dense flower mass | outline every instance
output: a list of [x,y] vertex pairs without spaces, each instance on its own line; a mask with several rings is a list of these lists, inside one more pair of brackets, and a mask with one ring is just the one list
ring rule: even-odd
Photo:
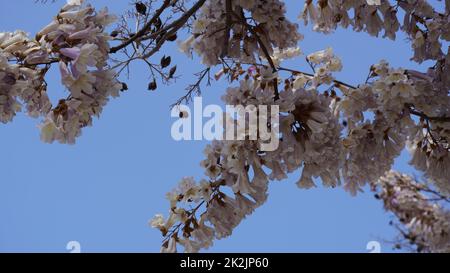
[[400,174],[394,171],[389,171],[385,176],[381,177],[376,186],[378,191],[377,198],[383,200],[385,209],[393,212],[405,227],[405,231],[402,232],[404,238],[417,248],[415,250],[421,252],[450,252],[450,212],[440,205],[430,202],[430,189],[426,186],[415,181],[409,176]]
[[[108,68],[110,36],[106,32],[105,28],[115,20],[114,16],[108,14],[106,9],[96,12],[92,6],[82,4],[83,1],[69,1],[61,10],[52,22],[46,26],[37,34],[35,39],[30,39],[22,30],[14,33],[0,33],[0,67],[1,89],[0,106],[1,112],[0,121],[5,122],[11,121],[16,112],[20,110],[21,102],[25,103],[29,115],[35,117],[43,115],[45,119],[41,127],[41,137],[44,142],[52,142],[56,140],[63,143],[74,143],[76,138],[81,134],[81,129],[92,123],[92,117],[101,113],[103,107],[108,101],[110,97],[116,97],[122,86],[116,79],[116,73]],[[48,98],[44,77],[51,64],[58,61],[63,85],[69,90],[69,97],[60,100],[57,106],[53,108]]]
[[[46,92],[46,85],[43,79],[46,72],[46,68],[36,68],[33,64],[48,61],[48,55],[37,42],[33,41],[23,31],[17,31],[13,33],[0,33],[0,121],[4,123],[10,122],[16,114],[22,107],[22,103],[26,105],[27,112],[31,116],[36,117],[40,115],[44,115],[50,111],[51,105]],[[23,62],[30,65],[30,67],[16,63],[11,63],[11,61]]]
[[76,138],[81,134],[81,128],[92,124],[92,116],[98,116],[108,101],[110,97],[117,97],[122,86],[116,79],[116,72],[108,68],[107,62],[109,58],[109,41],[111,37],[105,32],[105,28],[115,20],[114,16],[109,15],[106,9],[96,12],[93,7],[81,5],[80,1],[72,1],[65,6],[54,20],[37,34],[40,43],[49,51],[55,51],[59,60],[59,67],[63,85],[69,90],[70,94],[68,98],[59,101],[58,105],[49,113],[41,126],[41,137],[43,141],[48,142],[58,141],[64,143],[74,143]]
[[[348,89],[342,88],[344,96],[338,107],[342,110],[348,124],[348,137],[343,140],[348,152],[345,170],[348,177],[349,186],[355,193],[357,184],[363,185],[366,180],[370,182],[375,181],[385,172],[391,168],[394,160],[405,146],[408,141],[413,156],[412,165],[423,172],[443,191],[447,191],[450,177],[445,168],[449,150],[447,136],[441,133],[446,131],[438,124],[449,124],[440,122],[430,121],[429,118],[413,119],[410,113],[419,108],[424,117],[448,115],[448,106],[449,102],[448,91],[434,87],[430,76],[414,71],[408,71],[390,68],[387,62],[383,61],[371,68],[374,81],[370,84],[361,85],[358,89]],[[374,111],[374,118],[368,120],[364,118],[364,112]]]
[[[250,1],[246,0],[231,1],[231,6],[227,7],[226,0],[209,0],[202,8],[198,18],[194,21],[192,29],[192,36],[181,44],[181,50],[188,54],[192,49],[202,57],[202,62],[207,66],[215,65],[220,63],[220,58],[226,56],[234,58],[243,62],[254,62],[258,56],[264,56],[273,53],[273,48],[279,48],[284,49],[297,46],[298,41],[302,39],[302,35],[297,32],[297,25],[289,21],[286,17],[286,10],[285,5],[282,1],[276,0],[268,0],[264,1],[254,0]],[[253,23],[251,25],[247,20],[247,16],[252,18]]]
[[[343,69],[343,62],[330,47],[304,56],[310,72],[283,67],[284,61],[304,54],[297,45],[302,38],[297,25],[289,20],[284,2],[280,0],[199,0],[187,7],[189,1],[163,0],[160,8],[150,12],[151,5],[136,3],[140,8],[108,35],[105,29],[116,20],[106,9],[97,11],[82,0],[69,0],[54,19],[32,39],[23,31],[0,33],[0,121],[7,124],[24,106],[29,116],[45,118],[40,126],[42,141],[49,142],[74,143],[84,127],[91,125],[94,116],[98,116],[111,97],[117,97],[127,86],[117,80],[118,76],[132,61],[141,60],[148,65],[152,75],[160,75],[164,83],[175,77],[176,66],[167,74],[162,70],[170,65],[171,56],[164,56],[158,64],[152,63],[151,56],[160,49],[165,41],[174,41],[184,25],[189,38],[178,42],[180,50],[190,55],[195,51],[207,67],[185,97],[187,101],[213,69],[217,68],[216,79],[225,78],[231,83],[221,99],[228,105],[239,105],[247,108],[236,117],[225,116],[225,134],[237,127],[238,140],[215,140],[205,148],[204,157],[200,164],[206,177],[198,182],[192,177],[186,177],[166,196],[170,204],[168,217],[158,214],[149,222],[151,226],[160,230],[164,237],[161,252],[176,252],[181,245],[186,252],[196,252],[211,246],[214,240],[229,236],[237,225],[268,199],[268,181],[282,180],[292,173],[298,177],[297,186],[304,189],[314,188],[319,181],[326,187],[342,186],[354,195],[369,184],[383,202],[386,209],[392,212],[404,226],[402,233],[416,251],[450,252],[450,213],[438,203],[428,199],[427,193],[435,193],[440,201],[450,201],[450,60],[450,1],[445,1],[443,12],[424,0],[305,0],[299,19],[312,24],[315,31],[329,34],[339,26],[394,40],[400,30],[410,39],[413,52],[411,60],[418,63],[433,62],[426,72],[392,67],[384,60],[371,66],[366,81],[356,86],[339,81],[334,75]],[[47,95],[46,74],[52,65],[58,65],[62,82],[69,95],[52,106]],[[391,171],[394,161],[406,147],[411,153],[410,164],[422,173],[431,186],[416,182],[410,177]],[[121,51],[126,59],[113,68],[109,66],[111,54]],[[255,121],[250,114],[260,117],[265,113],[259,106],[265,106],[270,116],[276,118],[266,122]],[[132,33],[126,25],[134,18],[139,29]],[[266,149],[269,139],[276,139],[279,145],[272,149]],[[113,38],[122,43],[111,49],[109,44]],[[156,90],[157,84],[154,78],[147,89]],[[256,136],[247,128],[260,127]],[[164,11],[170,7],[173,13],[164,17]],[[172,18],[180,12],[184,13],[177,19]]]

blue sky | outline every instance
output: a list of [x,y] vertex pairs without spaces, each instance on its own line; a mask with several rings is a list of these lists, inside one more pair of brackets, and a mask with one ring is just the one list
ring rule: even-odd
[[[0,169],[2,173],[0,180],[0,252],[66,252],[66,243],[73,240],[80,241],[83,252],[158,252],[162,238],[159,232],[148,227],[148,221],[156,213],[167,213],[168,203],[163,196],[184,176],[202,177],[203,171],[199,165],[206,141],[191,141],[175,142],[169,134],[173,120],[170,116],[169,105],[184,93],[185,86],[195,81],[191,73],[204,69],[201,65],[179,53],[174,43],[164,48],[164,54],[171,55],[181,77],[175,84],[160,87],[156,92],[146,91],[150,75],[142,64],[133,64],[128,84],[129,90],[106,107],[100,119],[94,121],[94,126],[84,130],[76,145],[45,144],[39,141],[38,121],[20,113],[11,124],[0,125]],[[395,230],[388,225],[390,216],[382,210],[382,204],[369,192],[352,197],[342,189],[325,189],[321,187],[307,191],[298,189],[295,184],[300,174],[296,172],[285,181],[271,183],[268,202],[236,228],[232,236],[216,242],[210,252],[366,252],[366,243],[372,240],[380,240],[383,253],[390,251],[392,246],[386,242],[395,236]],[[413,68],[425,68],[409,61],[412,55],[409,44],[401,34],[396,42],[371,37],[366,34],[343,30],[327,36],[315,33],[301,23],[300,31],[306,36],[299,46],[306,54],[331,46],[343,60],[344,70],[338,74],[339,79],[354,84],[364,81],[370,65],[382,59],[390,60],[391,65]],[[0,31],[25,30],[33,35],[55,15],[63,1],[59,0],[56,4],[35,4],[33,0],[2,1],[0,11]],[[204,103],[219,103],[226,86],[224,82],[215,82],[212,86],[203,88]],[[50,96],[54,101],[68,92],[61,86],[57,73],[52,73],[48,79]],[[107,6],[118,15],[127,5],[127,1],[99,1],[90,1],[97,7]],[[405,152],[397,161],[395,168],[410,173],[415,173],[407,164],[408,157]],[[296,18],[302,8],[297,1],[287,1],[291,18]],[[302,70],[308,70],[302,61],[290,61],[289,66]]]

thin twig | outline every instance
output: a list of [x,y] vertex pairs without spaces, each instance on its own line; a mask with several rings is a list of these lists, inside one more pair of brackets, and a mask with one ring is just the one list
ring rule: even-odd
[[156,11],[154,15],[144,26],[144,27],[131,37],[130,38],[119,45],[110,49],[110,53],[115,53],[124,48],[146,34],[151,28],[151,27],[156,21],[165,9],[169,6],[171,1],[169,0],[165,0],[161,7]]

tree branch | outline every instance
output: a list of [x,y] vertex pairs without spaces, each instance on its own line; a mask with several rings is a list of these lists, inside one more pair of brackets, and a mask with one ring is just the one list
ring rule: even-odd
[[110,53],[115,53],[122,49],[126,47],[141,37],[143,37],[151,28],[151,27],[156,21],[165,9],[169,6],[171,1],[169,0],[165,0],[161,7],[157,10],[152,18],[144,25],[142,29],[141,29],[135,34],[130,38],[119,45],[110,49]]
[[149,57],[156,53],[161,47],[167,39],[169,37],[176,33],[189,19],[192,15],[198,11],[206,1],[207,0],[200,0],[195,4],[178,19],[169,25],[167,26],[162,30],[160,30],[160,33],[163,33],[165,30],[172,29],[168,32],[166,32],[153,49],[148,53],[141,57],[144,59]]
[[446,116],[435,117],[431,117],[427,115],[422,112],[418,111],[414,109],[408,108],[409,109],[409,113],[422,118],[426,120],[432,121],[443,122],[450,122],[450,117]]
[[223,51],[221,55],[223,55],[220,57],[224,57],[228,55],[229,43],[231,29],[232,23],[232,0],[226,0],[225,4],[226,18],[226,23],[225,21],[226,27],[225,31],[224,44]]
[[[301,74],[310,77],[314,77],[314,75],[310,73],[305,72],[292,69],[282,67],[278,67],[278,70]],[[337,80],[333,80],[333,81],[335,84],[345,86],[352,89],[356,89],[358,88],[350,84]]]

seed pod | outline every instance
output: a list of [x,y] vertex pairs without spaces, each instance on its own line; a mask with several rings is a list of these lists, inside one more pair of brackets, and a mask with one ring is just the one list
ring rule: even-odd
[[164,55],[161,60],[160,63],[162,68],[164,68],[168,67],[171,63],[171,57],[169,56],[165,57],[167,56]]
[[177,39],[177,35],[175,32],[174,34],[168,37],[167,40],[172,42],[176,40]]
[[153,81],[149,83],[148,88],[149,91],[153,91],[157,89],[157,86],[156,79],[153,79]]
[[169,78],[173,78],[174,75],[177,69],[177,66],[175,66],[171,68],[169,74]]
[[120,83],[122,84],[122,87],[120,91],[124,91],[128,90],[128,85],[124,82]]
[[147,6],[141,2],[137,2],[136,4],[135,2],[135,7],[137,12],[142,15],[146,15],[147,11]]

